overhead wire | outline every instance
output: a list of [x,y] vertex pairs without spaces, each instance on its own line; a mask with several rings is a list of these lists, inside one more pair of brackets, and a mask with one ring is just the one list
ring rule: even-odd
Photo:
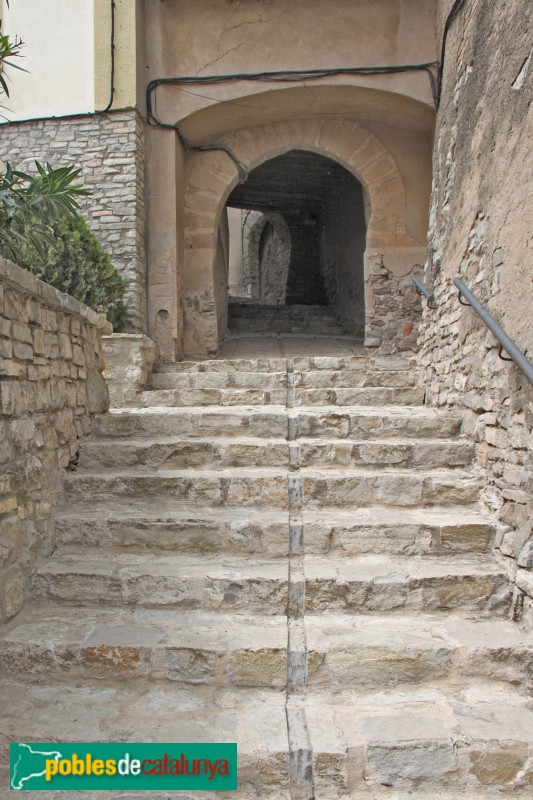
[[[427,63],[401,65],[366,67],[330,68],[302,70],[269,71],[253,73],[239,73],[204,76],[184,76],[157,78],[148,83],[146,92],[147,122],[152,126],[174,130],[185,150],[194,152],[219,151],[226,153],[237,167],[240,183],[244,183],[248,176],[248,169],[226,145],[193,145],[180,130],[178,124],[162,121],[157,112],[157,96],[156,91],[159,86],[173,86],[184,91],[183,86],[216,84],[247,81],[257,82],[298,83],[345,75],[377,75],[424,71],[429,78],[433,101],[437,103],[437,84],[434,70],[439,68],[438,62],[425,62]],[[231,103],[234,101],[218,101]]]
[[152,79],[147,85],[146,98],[148,123],[162,127],[176,127],[172,124],[163,122],[157,115],[155,108],[155,94],[158,87],[172,85],[177,87],[192,85],[200,85],[237,82],[239,81],[288,83],[318,80],[328,77],[333,77],[347,75],[372,75],[395,74],[423,71],[427,74],[434,102],[437,98],[437,81],[434,70],[438,72],[439,62],[435,61],[415,64],[367,67],[335,68],[304,70],[295,70],[249,73],[239,73],[205,76],[181,76]]

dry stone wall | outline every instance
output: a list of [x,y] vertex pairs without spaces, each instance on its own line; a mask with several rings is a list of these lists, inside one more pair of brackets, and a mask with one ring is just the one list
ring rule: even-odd
[[144,332],[146,323],[146,266],[145,243],[144,168],[144,136],[143,121],[135,110],[98,115],[4,124],[0,128],[0,158],[23,170],[34,170],[34,160],[49,162],[54,166],[73,164],[81,169],[81,183],[93,193],[82,201],[83,211],[91,228],[112,258],[114,264],[128,280],[129,286],[126,297],[130,331]]
[[368,270],[365,281],[366,291],[371,294],[373,301],[371,307],[367,307],[367,334],[365,345],[380,347],[380,351],[388,354],[400,351],[415,351],[421,316],[421,301],[412,281],[413,277],[420,277],[423,271],[423,266],[416,264],[403,275],[396,275],[387,265],[387,260],[380,253],[368,258]]
[[0,258],[0,623],[17,614],[23,605],[32,564],[53,549],[50,519],[61,488],[61,480],[66,469],[75,462],[81,437],[90,431],[94,414],[105,411],[108,406],[108,391],[102,375],[103,364],[100,347],[100,334],[105,324],[105,318],[73,299],[38,280],[35,276]]
[[420,358],[427,401],[435,405],[455,407],[465,411],[465,430],[477,442],[477,463],[486,476],[485,502],[503,524],[498,547],[515,577],[515,615],[533,623],[533,459],[533,388],[514,364],[501,361],[496,340],[472,310],[459,305],[457,291],[451,281],[457,273],[524,352],[533,360],[533,329],[530,322],[533,298],[530,240],[532,162],[528,135],[532,85],[531,43],[526,33],[533,9],[527,0],[502,5],[485,0],[469,3],[453,24],[448,39],[443,93],[436,134],[429,254],[424,281],[434,291],[438,309],[425,309],[419,342]]

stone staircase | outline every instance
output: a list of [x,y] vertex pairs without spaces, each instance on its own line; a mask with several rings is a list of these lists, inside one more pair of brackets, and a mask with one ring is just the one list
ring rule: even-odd
[[228,306],[228,330],[230,335],[249,334],[295,334],[314,335],[326,337],[341,336],[351,332],[343,328],[328,306],[322,305],[270,305],[266,303],[232,299]]
[[425,406],[407,359],[362,356],[161,363],[138,407],[115,410],[99,419],[96,433],[84,443],[79,469],[66,477],[63,505],[56,522],[56,550],[34,573],[31,604],[1,632],[0,651],[3,691],[10,704],[2,741],[17,740],[238,741],[240,798],[282,799],[487,800],[492,797],[530,798],[533,778],[532,638],[511,621],[508,577],[492,553],[495,525],[478,510],[480,480],[472,466],[472,445],[460,435],[461,419]]

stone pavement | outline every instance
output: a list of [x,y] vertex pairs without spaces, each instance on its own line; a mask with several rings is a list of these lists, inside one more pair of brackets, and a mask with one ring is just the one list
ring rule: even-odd
[[[3,704],[0,740],[4,765],[9,740],[238,741],[239,747],[239,800],[260,797],[270,800],[487,800],[493,797],[530,798],[533,780],[532,637],[510,620],[509,577],[492,552],[496,526],[479,508],[480,479],[472,465],[472,445],[461,436],[461,418],[425,406],[408,358],[372,357],[352,340],[262,336],[259,354],[251,337],[230,339],[221,360],[160,364],[138,407],[117,409],[99,418],[96,433],[84,443],[78,470],[66,476],[62,507],[55,524],[55,551],[34,571],[31,604],[1,632],[0,647]],[[144,797],[198,798],[201,793],[142,793]],[[33,793],[34,800],[54,798],[58,792]],[[140,796],[114,791],[113,800]]]

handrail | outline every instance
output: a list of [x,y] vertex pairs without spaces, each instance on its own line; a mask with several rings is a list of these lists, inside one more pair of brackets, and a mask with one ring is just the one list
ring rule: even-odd
[[[429,308],[436,309],[434,294],[427,289],[424,285],[418,278],[414,277],[412,281],[416,288],[418,293],[426,297],[428,304]],[[434,303],[434,305],[430,304]]]
[[512,359],[525,375],[529,382],[533,385],[533,365],[519,349],[511,339],[483,306],[475,296],[465,285],[459,277],[454,277],[453,282],[459,291],[459,300],[463,295],[469,304],[495,336],[500,344],[500,356],[503,349],[510,355]]

